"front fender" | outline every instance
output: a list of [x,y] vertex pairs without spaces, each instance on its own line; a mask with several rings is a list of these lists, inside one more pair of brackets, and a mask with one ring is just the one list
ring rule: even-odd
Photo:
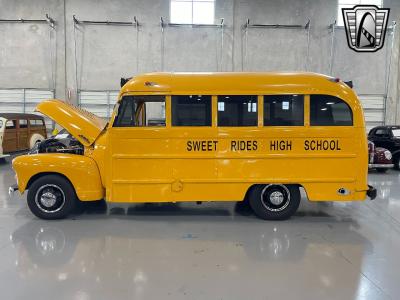
[[21,193],[25,191],[30,180],[35,176],[39,176],[43,173],[57,173],[66,177],[72,184],[80,201],[90,201],[102,199],[104,196],[104,189],[102,185],[99,170],[95,161],[91,158],[85,156],[72,154],[50,153],[43,154],[24,155],[15,158],[12,163],[13,168],[17,174],[18,188]]
[[393,151],[392,154],[393,157],[397,157],[400,156],[400,150],[395,150],[397,151]]

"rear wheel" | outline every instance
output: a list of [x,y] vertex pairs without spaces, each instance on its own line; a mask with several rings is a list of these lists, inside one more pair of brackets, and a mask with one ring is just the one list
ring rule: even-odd
[[378,173],[386,173],[388,169],[384,168],[378,168],[376,169]]
[[249,196],[250,205],[256,215],[261,218],[267,220],[282,220],[290,218],[297,210],[299,206],[301,197],[298,186],[292,185],[269,184],[267,185],[258,185],[251,189]]
[[394,169],[399,170],[400,170],[400,156],[398,156],[394,158]]
[[27,197],[28,205],[32,213],[36,216],[43,219],[60,219],[65,217],[74,210],[75,207],[78,200],[76,196],[75,191],[70,182],[61,176],[57,175],[46,175],[41,177],[32,183],[29,189]]

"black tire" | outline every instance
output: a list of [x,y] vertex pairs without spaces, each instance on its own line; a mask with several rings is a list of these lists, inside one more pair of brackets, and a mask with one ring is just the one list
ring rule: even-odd
[[394,169],[399,170],[400,170],[400,156],[398,156],[394,158],[393,161],[394,165]]
[[[297,210],[299,206],[301,197],[299,187],[294,185],[279,185],[272,184],[268,185],[257,185],[250,190],[249,197],[250,205],[256,215],[261,218],[267,220],[284,220],[290,218]],[[275,195],[275,205],[270,199]],[[277,201],[283,201],[278,204]]]
[[388,170],[389,169],[383,168],[378,168],[376,169],[378,173],[386,173]]
[[[27,197],[28,205],[32,213],[39,218],[44,219],[51,220],[64,218],[74,210],[78,201],[74,188],[68,180],[59,175],[45,175],[34,181],[29,188]],[[47,193],[47,198],[42,196]]]

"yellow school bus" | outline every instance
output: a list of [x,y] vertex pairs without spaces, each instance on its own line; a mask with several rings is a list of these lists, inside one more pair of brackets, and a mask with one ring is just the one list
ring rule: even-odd
[[13,159],[13,167],[17,175],[17,189],[22,193],[28,189],[28,206],[37,217],[48,219],[62,218],[69,214],[79,201],[95,201],[101,199],[112,202],[247,201],[257,216],[269,220],[286,219],[295,213],[300,203],[300,188],[304,189],[309,201],[346,201],[363,200],[368,196],[375,198],[376,190],[367,184],[368,159],[366,134],[362,108],[355,92],[345,83],[335,78],[313,73],[152,73],[136,76],[123,85],[111,118],[108,123],[90,113],[56,99],[44,101],[37,106],[38,111],[48,116],[67,130],[74,138],[73,146],[66,146],[57,141],[43,142],[29,154]]

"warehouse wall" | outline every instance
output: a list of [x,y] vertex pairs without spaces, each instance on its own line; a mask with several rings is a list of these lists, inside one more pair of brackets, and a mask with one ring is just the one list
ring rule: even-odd
[[[336,18],[337,2],[328,0],[267,0],[216,0],[216,19],[224,18],[226,26],[222,41],[221,30],[214,28],[166,28],[162,36],[159,25],[161,15],[168,22],[170,0],[38,0],[34,2],[27,0],[0,0],[0,18],[10,19],[15,18],[43,18],[47,12],[56,20],[56,96],[76,103],[76,88],[87,90],[118,90],[120,76],[131,76],[137,73],[156,71],[235,71],[306,70],[330,74],[330,51],[331,35],[328,25]],[[11,87],[36,87],[47,88],[52,86],[49,45],[49,30],[46,24],[0,24],[0,88]],[[385,90],[385,80],[391,37],[387,36],[384,50],[370,54],[358,54],[347,48],[344,30],[337,30],[332,75],[353,80],[358,93],[384,94]],[[397,78],[399,63],[399,29],[395,36],[388,104],[388,122],[393,124],[400,111],[399,99],[400,87]],[[249,29],[247,35],[247,52],[244,56],[245,36],[242,27],[248,17],[251,23],[305,24],[311,18],[310,53],[307,63],[307,35],[305,30],[291,29]],[[80,20],[103,20],[132,21],[135,15],[141,24],[138,35],[134,27],[93,26],[79,26],[75,32],[77,51],[75,56],[73,23],[71,18],[75,14]],[[400,2],[395,0],[384,0],[384,6],[391,8],[390,21],[400,19]],[[164,59],[161,58],[162,38],[164,38]],[[75,57],[78,67],[75,71]]]

